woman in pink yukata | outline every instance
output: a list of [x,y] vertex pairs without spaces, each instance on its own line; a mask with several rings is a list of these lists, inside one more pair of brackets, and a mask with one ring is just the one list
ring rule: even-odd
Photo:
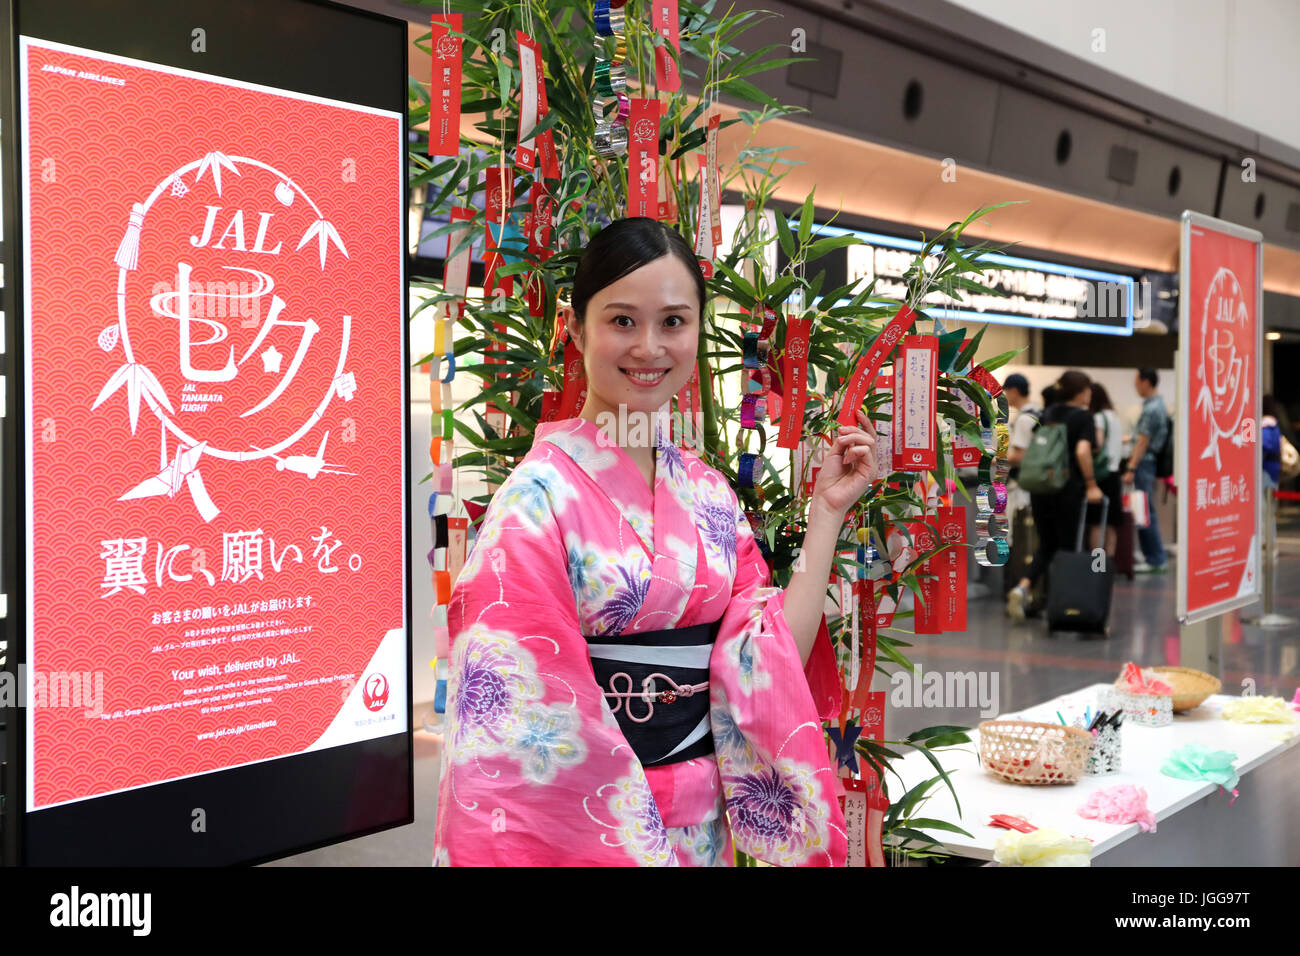
[[434,865],[735,865],[733,847],[773,865],[844,865],[847,838],[821,721],[839,713],[841,686],[823,613],[834,548],[846,515],[874,478],[874,432],[863,412],[860,427],[843,427],[827,451],[810,501],[801,564],[785,590],[768,586],[769,571],[736,495],[722,474],[671,443],[664,412],[695,366],[707,289],[695,255],[680,234],[647,217],[612,222],[589,242],[575,276],[567,329],[584,357],[588,392],[579,418],[539,424],[531,449],[493,496],[449,603],[450,667],[434,854]]

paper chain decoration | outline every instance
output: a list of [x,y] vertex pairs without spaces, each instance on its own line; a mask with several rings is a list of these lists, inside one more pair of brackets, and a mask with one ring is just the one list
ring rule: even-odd
[[[604,59],[604,43],[597,43],[597,61],[595,67],[595,87],[600,99],[596,100],[593,112],[596,126],[594,138],[597,151],[603,158],[624,155],[628,148],[628,121],[631,104],[626,92],[626,74],[625,65],[628,49],[625,30],[624,0],[594,0],[594,20],[597,33],[602,37],[614,37],[615,49],[612,59]],[[613,119],[606,120],[606,113],[612,102],[616,107]]]
[[980,483],[976,495],[977,514],[976,525],[978,540],[975,553],[977,561],[984,567],[1000,567],[1007,563],[1009,557],[1006,511],[1007,498],[1006,481],[1010,466],[1006,458],[1009,448],[1008,401],[999,383],[981,366],[977,366],[969,377],[986,390],[993,400],[996,413],[996,422],[984,422],[982,413],[982,438],[985,451],[978,466]]
[[[435,713],[444,714],[448,672],[449,634],[446,616],[452,585],[448,562],[449,514],[454,504],[452,463],[455,455],[453,417],[452,381],[455,375],[454,347],[452,331],[453,315],[459,316],[464,302],[456,302],[440,313],[435,325],[435,353],[430,360],[429,394],[434,435],[431,441],[430,453],[435,489],[429,496],[428,509],[434,546],[428,554],[435,597],[433,612],[435,644],[434,666],[437,679],[434,708]],[[449,248],[460,239],[459,233],[453,230],[448,239]],[[440,378],[440,366],[445,359],[446,371]]]

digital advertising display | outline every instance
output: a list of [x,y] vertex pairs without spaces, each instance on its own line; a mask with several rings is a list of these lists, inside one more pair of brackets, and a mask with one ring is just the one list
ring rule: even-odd
[[[406,136],[404,113],[19,34],[15,39],[18,94],[25,453],[22,474],[24,601],[24,806],[30,826],[60,809],[294,757],[392,738],[409,760],[409,618],[404,244]],[[338,826],[381,826],[363,814]]]
[[1188,624],[1255,601],[1260,596],[1261,461],[1258,428],[1261,411],[1261,353],[1262,241],[1261,233],[1194,213],[1184,213],[1182,228],[1182,269],[1177,430],[1175,452],[1178,458],[1178,615]]

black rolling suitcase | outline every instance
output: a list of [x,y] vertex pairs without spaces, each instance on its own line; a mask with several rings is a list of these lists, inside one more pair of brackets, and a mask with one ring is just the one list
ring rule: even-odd
[[[1085,497],[1080,516],[1080,522],[1075,552],[1059,551],[1053,556],[1049,571],[1049,589],[1047,607],[1048,630],[1106,634],[1112,596],[1114,572],[1103,551],[1096,559],[1090,551],[1083,550],[1087,503]],[[1105,528],[1109,499],[1103,495],[1100,527]]]

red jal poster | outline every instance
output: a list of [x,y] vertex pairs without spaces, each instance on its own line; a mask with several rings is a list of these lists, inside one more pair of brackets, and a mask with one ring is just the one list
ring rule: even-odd
[[1180,309],[1179,394],[1175,446],[1178,462],[1178,614],[1186,623],[1201,620],[1257,600],[1261,589],[1259,570],[1261,455],[1257,434],[1260,411],[1260,388],[1262,247],[1260,233],[1193,213],[1183,214]]
[[20,48],[26,307],[28,809],[37,809],[255,762],[407,731],[405,599],[402,202],[405,150],[401,115],[25,38]]

